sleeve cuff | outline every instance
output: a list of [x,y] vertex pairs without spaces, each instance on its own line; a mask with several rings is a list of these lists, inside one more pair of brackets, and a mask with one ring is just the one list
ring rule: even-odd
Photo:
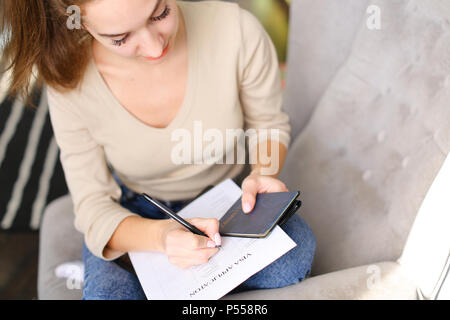
[[108,219],[101,222],[101,226],[95,231],[91,229],[92,236],[86,235],[85,240],[87,246],[92,253],[96,256],[104,260],[109,261],[115,260],[127,252],[109,249],[107,245],[115,231],[121,222],[126,218],[132,216],[138,216],[138,215],[129,211],[125,212],[121,211],[116,213],[113,217],[108,217]]
[[[278,130],[278,134],[273,136],[269,133],[270,134],[261,134],[259,131],[257,135],[250,136],[248,146],[250,151],[258,144],[263,142],[267,140],[277,141],[282,144],[286,147],[286,150],[288,150],[290,146],[291,138],[290,134],[282,130]],[[258,131],[260,130],[255,130]]]

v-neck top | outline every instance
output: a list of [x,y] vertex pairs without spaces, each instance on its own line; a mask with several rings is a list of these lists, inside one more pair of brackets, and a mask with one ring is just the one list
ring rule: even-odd
[[[92,57],[89,62],[88,70],[94,78],[94,81],[98,82],[102,88],[100,89],[109,97],[105,97],[111,102],[111,106],[117,109],[118,112],[122,112],[124,117],[126,118],[135,125],[142,126],[144,130],[164,133],[163,132],[172,130],[172,128],[176,128],[178,124],[184,120],[187,115],[192,104],[190,100],[195,93],[197,82],[195,77],[198,73],[194,72],[197,68],[197,57],[195,47],[193,47],[195,41],[190,41],[191,26],[189,25],[192,21],[186,21],[187,52],[188,58],[188,71],[184,98],[180,107],[174,119],[173,118],[169,125],[163,128],[154,127],[145,123],[136,117],[125,108],[116,98],[103,78],[96,65],[95,61]],[[180,4],[183,6],[184,2]]]
[[[153,127],[140,120],[122,106],[108,86],[91,57],[80,85],[76,89],[62,93],[51,87],[46,87],[50,115],[56,141],[60,150],[60,159],[74,206],[75,228],[84,234],[86,245],[93,254],[106,260],[113,260],[125,253],[107,248],[107,243],[122,220],[136,214],[118,204],[121,192],[109,169],[113,168],[120,180],[129,188],[137,192],[144,192],[160,200],[181,200],[195,198],[207,185],[215,185],[225,179],[237,177],[245,167],[242,154],[249,151],[238,148],[238,141],[253,129],[279,129],[279,141],[288,148],[290,143],[290,128],[288,115],[282,110],[282,96],[281,79],[276,50],[268,34],[255,16],[235,3],[210,0],[198,2],[176,1],[186,25],[188,60],[188,73],[184,99],[174,119],[164,128]],[[249,139],[245,138],[246,143],[252,145]]]

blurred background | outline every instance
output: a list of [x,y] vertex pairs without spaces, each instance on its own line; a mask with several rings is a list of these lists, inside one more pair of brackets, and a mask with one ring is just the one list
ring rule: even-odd
[[[276,48],[280,65],[283,87],[285,83],[285,77],[287,53],[288,30],[289,20],[289,7],[291,0],[224,0],[222,1],[234,2],[238,3],[241,7],[246,9],[253,13],[259,20],[265,28],[272,40]],[[203,1],[201,0],[186,0],[189,1]]]
[[[58,148],[54,140],[46,101],[41,93],[41,88],[35,87],[33,93],[33,103],[39,106],[38,110],[33,110],[5,94],[8,85],[7,76],[0,74],[0,264],[0,299],[37,299],[37,269],[39,245],[39,228],[43,210],[48,203],[68,192],[59,160]],[[280,64],[283,86],[285,73],[290,0],[222,0],[235,2],[255,15],[266,29],[276,47]],[[0,34],[0,50],[2,41]]]
[[289,5],[291,0],[237,0],[237,1],[241,7],[246,9],[253,13],[261,22],[270,36],[277,50],[283,80],[284,80],[286,63],[287,51],[288,30],[289,16]]

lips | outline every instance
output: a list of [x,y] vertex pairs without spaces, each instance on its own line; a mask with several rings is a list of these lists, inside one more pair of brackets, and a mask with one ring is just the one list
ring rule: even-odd
[[160,56],[156,58],[150,57],[144,57],[145,59],[150,60],[158,60],[165,56],[168,50],[169,46],[170,45],[167,45]]

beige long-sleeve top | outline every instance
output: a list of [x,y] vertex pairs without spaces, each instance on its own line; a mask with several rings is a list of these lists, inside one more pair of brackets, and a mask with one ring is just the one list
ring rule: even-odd
[[[73,200],[75,228],[84,234],[86,245],[93,254],[106,260],[114,260],[125,253],[107,248],[107,243],[121,221],[134,214],[112,199],[120,199],[121,191],[107,167],[108,162],[125,184],[133,190],[147,193],[161,200],[180,200],[196,197],[207,185],[214,185],[227,178],[234,178],[245,168],[241,161],[208,163],[194,151],[194,143],[198,143],[198,133],[226,137],[226,129],[279,129],[280,134],[279,141],[288,147],[290,142],[290,128],[288,115],[282,111],[282,93],[279,66],[274,46],[260,22],[249,12],[233,3],[216,1],[190,2],[177,1],[186,23],[188,47],[188,76],[186,93],[180,110],[172,122],[165,128],[152,127],[139,120],[125,109],[116,99],[99,72],[92,57],[80,87],[67,93],[61,93],[48,86],[47,93],[50,115],[56,140],[60,150],[60,158],[69,190]],[[173,156],[190,138],[192,147],[191,154],[184,152],[190,161],[179,162]],[[236,152],[236,145],[223,142],[222,155]],[[203,143],[203,151],[212,142],[200,138]],[[188,139],[180,140],[181,135]]]

